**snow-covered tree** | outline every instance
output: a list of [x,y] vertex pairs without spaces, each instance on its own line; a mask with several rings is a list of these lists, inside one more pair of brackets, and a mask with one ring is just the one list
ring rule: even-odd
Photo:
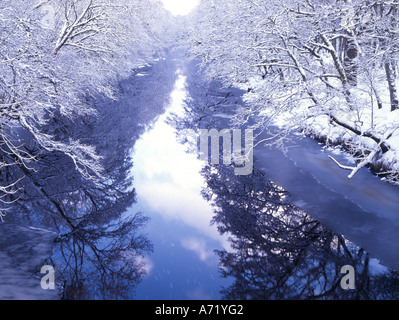
[[[138,1],[76,0],[72,1],[60,0],[5,0],[0,3],[0,19],[2,23],[0,27],[0,145],[2,156],[0,167],[21,166],[29,170],[33,168],[32,163],[38,159],[29,151],[30,147],[41,149],[47,152],[60,152],[70,157],[74,163],[76,168],[85,178],[97,180],[101,177],[102,168],[101,159],[97,154],[94,147],[84,143],[68,134],[56,138],[53,133],[64,126],[65,121],[73,121],[83,116],[95,115],[96,111],[88,102],[90,96],[102,94],[107,97],[115,97],[117,82],[129,76],[135,68],[151,62],[169,45],[167,27],[170,16],[157,1]],[[10,177],[0,183],[1,198],[5,203],[3,210],[9,206],[5,197],[14,195],[19,191],[16,187],[18,180]],[[23,145],[24,135],[33,135],[35,145],[28,146]]]
[[198,10],[190,34],[191,39],[190,50],[193,57],[201,60],[211,79],[219,78],[227,85],[237,86],[248,91],[244,97],[247,105],[237,112],[236,125],[243,125],[250,117],[255,117],[258,127],[264,129],[278,123],[286,129],[297,130],[335,144],[343,143],[359,163],[355,166],[340,166],[351,171],[350,178],[362,167],[373,164],[375,171],[389,169],[391,181],[396,181],[399,168],[395,142],[398,136],[396,74],[397,48],[397,4],[386,1],[359,1],[290,0],[261,2],[256,0],[222,1],[203,0]]

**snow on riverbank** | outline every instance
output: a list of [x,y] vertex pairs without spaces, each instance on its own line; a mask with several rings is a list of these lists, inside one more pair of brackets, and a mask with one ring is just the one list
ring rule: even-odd
[[[312,108],[308,100],[304,100],[297,106],[276,115],[272,122],[282,129],[293,128],[300,131],[304,134],[324,143],[328,147],[338,147],[357,163],[349,165],[336,163],[342,168],[352,172],[348,173],[349,178],[353,177],[359,169],[367,166],[376,174],[394,184],[399,184],[399,109],[392,111],[387,93],[380,89],[383,94],[381,109],[373,97],[368,96],[366,88],[361,87],[365,85],[361,83],[356,87],[351,89],[353,100],[357,110],[337,109],[330,113],[327,106],[323,106],[319,109]],[[331,117],[332,112],[339,123],[333,121]],[[383,150],[382,144],[388,145],[388,150]],[[341,104],[337,98],[336,105]]]
[[[355,127],[356,122],[361,123],[360,132],[372,132],[383,141],[389,145],[389,149],[386,153],[377,152],[373,159],[370,159],[371,169],[379,174],[386,173],[392,173],[399,172],[399,131],[394,128],[399,122],[399,109],[392,112],[386,109],[374,110],[374,125],[366,129],[366,118],[370,115],[364,114],[357,120],[353,118],[345,121]],[[324,142],[328,145],[341,146],[350,154],[357,154],[361,155],[361,159],[370,155],[376,149],[377,144],[369,138],[357,135],[343,128],[332,124],[329,120],[327,116],[319,116],[310,123],[304,129],[304,133]]]

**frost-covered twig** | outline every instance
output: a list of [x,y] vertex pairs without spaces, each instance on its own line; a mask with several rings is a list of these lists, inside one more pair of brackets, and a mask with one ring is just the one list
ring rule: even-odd
[[330,155],[329,154],[329,158],[333,160],[339,167],[346,170],[350,170],[352,172],[348,175],[348,179],[351,179],[357,172],[368,164],[372,162],[372,160],[375,156],[377,152],[375,151],[373,151],[365,158],[358,164],[355,166],[346,166],[339,163],[335,158]]
[[330,155],[328,157],[332,160],[342,169],[347,170],[351,170],[351,171],[355,169],[356,167],[351,166],[347,166],[343,165],[336,160],[335,158]]

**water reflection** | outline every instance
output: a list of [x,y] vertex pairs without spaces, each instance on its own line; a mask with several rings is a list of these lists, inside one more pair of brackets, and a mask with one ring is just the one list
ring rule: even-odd
[[[231,234],[232,251],[222,250],[218,252],[220,259],[220,267],[224,276],[234,278],[234,284],[222,290],[225,299],[399,299],[399,273],[379,265],[369,254],[311,217],[307,213],[284,201],[286,194],[284,190],[267,180],[263,173],[257,170],[250,176],[236,176],[233,169],[225,166],[209,166],[204,169],[203,174],[207,181],[207,187],[204,191],[204,196],[216,206],[214,220],[220,232]],[[351,265],[356,269],[355,290],[343,290],[341,286],[341,268],[345,265]]]
[[159,117],[156,123],[141,138],[135,145],[134,152],[134,166],[132,172],[137,190],[139,208],[152,218],[147,228],[149,236],[154,244],[154,252],[149,258],[153,267],[147,278],[138,286],[137,299],[219,299],[220,284],[224,282],[217,269],[217,257],[213,249],[222,249],[226,244],[226,237],[222,237],[215,226],[209,226],[212,218],[212,207],[201,197],[201,190],[205,185],[204,180],[200,173],[204,163],[197,159],[197,154],[187,152],[187,146],[178,142],[176,124],[171,118],[179,119],[185,116],[187,103],[189,97],[186,88],[186,78],[183,65],[177,72],[178,76],[171,97],[167,112]]
[[153,211],[160,212],[166,219],[174,219],[182,221],[188,225],[198,229],[205,233],[218,239],[220,238],[215,229],[210,228],[209,223],[212,217],[212,210],[208,203],[201,198],[201,190],[205,185],[200,173],[203,164],[194,153],[186,153],[187,147],[176,141],[176,130],[168,120],[171,115],[180,116],[184,115],[184,107],[187,94],[185,87],[186,77],[178,71],[179,75],[172,93],[170,104],[166,113],[161,116],[150,130],[143,134],[139,141],[135,145],[135,152],[133,156],[135,161],[134,167],[132,172],[137,186],[138,197],[148,205]]
[[[143,68],[136,73],[146,76],[134,77],[121,82],[116,101],[99,97],[87,97],[88,103],[94,104],[98,113],[94,119],[80,118],[60,123],[60,118],[49,119],[47,131],[60,140],[72,135],[73,139],[95,146],[102,159],[104,179],[98,181],[86,180],[79,175],[72,160],[63,154],[43,150],[33,143],[34,139],[21,130],[21,143],[41,161],[29,164],[32,171],[21,165],[8,168],[3,176],[19,177],[22,173],[25,177],[20,183],[24,185],[23,193],[12,195],[18,198],[11,215],[7,216],[9,222],[50,229],[57,233],[52,256],[42,264],[54,265],[56,273],[56,286],[62,299],[130,299],[134,297],[136,286],[149,269],[145,256],[152,248],[151,243],[142,231],[148,219],[143,214],[131,209],[136,200],[136,194],[130,172],[132,166],[131,149],[134,143],[153,119],[164,112],[164,101],[172,89],[176,78],[174,71],[176,67],[173,61],[160,61],[157,65]],[[156,84],[159,94],[153,95],[153,89]]]
[[[252,174],[247,176],[235,176],[233,167],[223,165],[208,165],[201,172],[207,184],[202,193],[205,199],[214,206],[213,222],[221,234],[229,236],[230,246],[218,251],[220,269],[224,277],[234,280],[232,284],[224,287],[222,297],[226,299],[272,299],[276,300],[289,299],[399,299],[399,273],[381,265],[362,248],[349,241],[342,235],[327,227],[303,210],[288,202],[291,198],[287,192],[275,184],[258,167],[259,163],[255,161],[255,168]],[[202,128],[224,128],[233,127],[234,119],[227,116],[244,103],[240,99],[240,91],[230,88],[226,88],[215,81],[209,84],[199,76],[188,79],[189,93],[196,93],[191,104],[190,113],[180,124],[181,128],[197,129]],[[344,290],[341,286],[341,267],[348,265],[355,267],[355,290]],[[274,166],[281,175],[290,175],[283,166]],[[295,181],[299,188],[302,181]],[[294,181],[297,177],[294,175],[289,177]],[[263,162],[262,166],[267,166],[267,162]],[[278,162],[280,158],[271,159]]]

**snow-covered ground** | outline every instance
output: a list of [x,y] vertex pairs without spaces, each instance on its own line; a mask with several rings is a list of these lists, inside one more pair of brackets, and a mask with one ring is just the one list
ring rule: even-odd
[[[357,88],[351,88],[351,93],[356,109],[350,111],[342,107],[330,111],[331,106],[323,105],[320,109],[312,108],[310,102],[306,99],[286,110],[281,110],[274,115],[270,123],[284,130],[288,128],[300,131],[304,134],[323,142],[328,146],[340,146],[352,159],[358,161],[357,165],[349,166],[337,163],[342,168],[348,170],[348,177],[353,177],[362,166],[370,165],[375,173],[395,184],[399,184],[399,109],[392,111],[387,91],[382,85],[380,90],[381,96],[382,108],[379,108],[375,98],[368,96],[364,83],[360,82]],[[262,117],[269,117],[270,111],[266,108],[260,115],[258,122],[263,122]],[[335,105],[345,106],[345,102],[336,97],[334,101]],[[255,98],[248,94],[243,97],[250,103]],[[382,152],[381,144],[387,145],[389,149],[387,152]],[[341,124],[335,123],[328,115],[333,115]],[[256,81],[251,85],[256,86]],[[379,144],[375,139],[380,140]]]
[[51,300],[58,299],[58,294],[57,290],[45,290],[41,288],[41,278],[40,269],[45,264],[45,260],[51,255],[52,241],[55,235],[54,233],[46,230],[29,228],[12,224],[0,223],[0,230],[1,237],[0,246],[0,300]]
[[[371,107],[365,113],[364,110],[358,118],[354,115],[348,117],[348,115],[345,116],[345,122],[356,128],[356,124],[362,124],[358,126],[360,131],[372,133],[383,141],[389,144],[390,150],[384,154],[378,153],[374,159],[370,159],[373,169],[377,171],[386,172],[399,172],[399,131],[397,125],[399,122],[399,110],[392,111],[387,107],[380,109],[375,108],[371,113]],[[376,143],[369,138],[359,136],[354,134],[342,127],[331,124],[327,116],[319,116],[305,126],[306,133],[333,145],[337,145],[350,144],[353,149],[352,151],[362,153],[366,156],[371,152],[376,149]]]

